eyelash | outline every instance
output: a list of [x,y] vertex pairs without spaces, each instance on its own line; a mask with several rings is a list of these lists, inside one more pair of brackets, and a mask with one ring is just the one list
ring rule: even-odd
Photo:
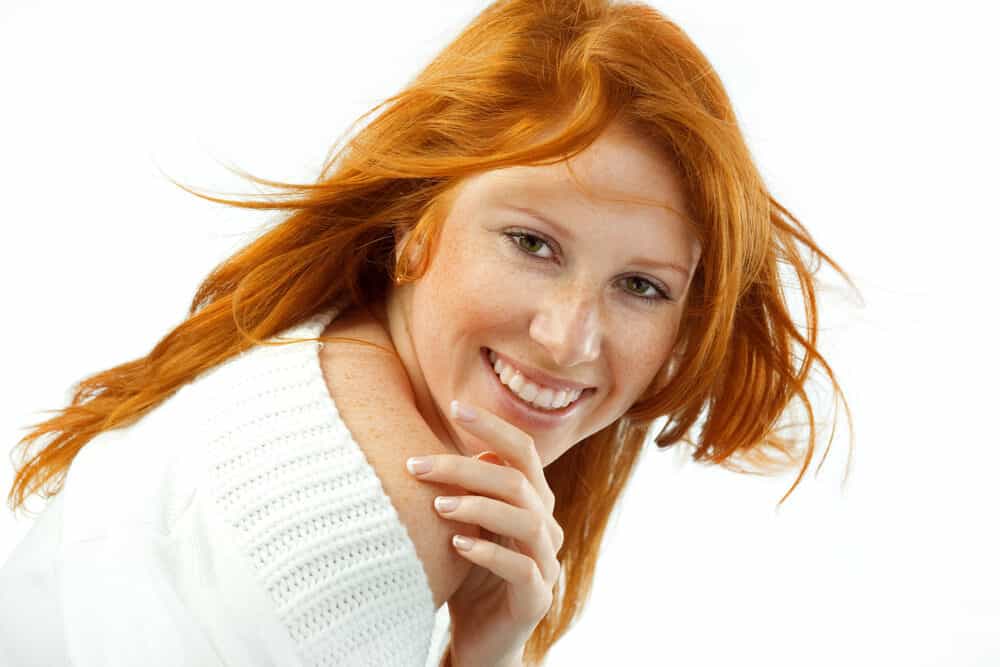
[[[543,243],[555,252],[553,242],[541,235],[533,232],[514,231],[503,233],[509,242],[519,251],[534,259],[545,261],[550,258],[540,257],[526,250],[520,245],[519,240],[526,238],[532,238]],[[657,292],[658,296],[643,296],[626,290],[627,293],[647,305],[656,305],[656,302],[663,301],[669,302],[673,301],[659,285],[641,276],[629,276],[626,278],[637,278],[645,282]]]

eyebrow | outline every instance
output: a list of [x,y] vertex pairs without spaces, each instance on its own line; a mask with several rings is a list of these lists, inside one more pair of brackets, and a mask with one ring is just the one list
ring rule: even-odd
[[[504,207],[526,214],[539,220],[553,227],[560,233],[571,240],[575,238],[573,232],[537,211],[527,207],[508,204],[503,204]],[[672,270],[680,274],[686,279],[689,277],[690,269],[676,263],[656,261],[652,259],[639,257],[632,260],[632,264],[640,265],[652,268],[660,268]]]

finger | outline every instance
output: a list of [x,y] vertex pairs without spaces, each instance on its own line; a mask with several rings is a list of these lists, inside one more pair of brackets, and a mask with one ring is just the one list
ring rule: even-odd
[[[456,535],[453,542],[457,552],[474,563],[490,571],[510,584],[510,595],[513,607],[512,611],[516,616],[540,620],[550,608],[553,598],[552,586],[545,581],[535,561],[529,557],[492,542]],[[464,542],[470,546],[467,550],[462,548],[456,538],[464,538]]]
[[[564,532],[561,527],[552,515],[553,506],[549,506],[544,509],[548,519],[549,535],[552,546],[553,545],[555,554],[558,554],[564,542]],[[481,453],[473,458],[477,460],[489,461],[494,463],[499,466],[507,465],[493,452],[487,451]],[[536,501],[541,502],[537,495],[533,494]]]
[[[557,554],[562,545],[563,531],[522,473],[513,467],[489,464],[481,460],[458,455],[436,455],[425,457],[430,462],[430,469],[425,472],[415,473],[420,479],[454,487],[459,487],[477,494],[490,497],[530,511],[532,517],[541,517],[553,551]],[[414,471],[407,465],[408,470]]]
[[474,406],[460,404],[474,416],[468,421],[458,417],[459,404],[458,400],[453,400],[451,406],[452,415],[460,426],[485,442],[488,449],[495,451],[510,465],[520,470],[535,489],[550,514],[554,505],[554,496],[545,478],[541,461],[531,436],[493,413]]
[[435,509],[442,517],[479,526],[490,533],[512,540],[519,551],[535,560],[546,582],[553,582],[558,575],[560,566],[556,556],[556,550],[549,530],[550,522],[536,510],[526,510],[502,501],[480,496],[437,497],[434,504]]
[[421,480],[459,486],[469,491],[506,501],[516,506],[542,513],[548,513],[537,493],[520,471],[511,466],[496,465],[464,456],[443,454],[423,457],[430,460],[430,470],[417,474]]

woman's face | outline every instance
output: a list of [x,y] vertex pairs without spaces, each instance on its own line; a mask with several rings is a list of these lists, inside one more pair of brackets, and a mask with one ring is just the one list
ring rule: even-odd
[[[594,195],[593,199],[577,187],[565,165],[508,168],[481,173],[464,182],[442,227],[436,251],[424,275],[414,283],[393,288],[387,301],[387,318],[394,343],[411,380],[419,409],[431,428],[464,455],[474,455],[489,447],[471,442],[471,435],[453,422],[448,408],[452,398],[493,412],[532,436],[544,467],[581,440],[615,421],[639,398],[668,361],[678,333],[689,284],[701,252],[694,235],[678,215],[660,207],[603,200],[596,197],[642,198],[685,210],[680,181],[671,164],[649,144],[614,124],[591,146],[572,160],[573,171]],[[485,349],[535,381],[542,398],[547,384],[563,381],[589,388],[564,410],[532,408],[502,385]],[[501,374],[528,398],[536,391],[507,371]]]

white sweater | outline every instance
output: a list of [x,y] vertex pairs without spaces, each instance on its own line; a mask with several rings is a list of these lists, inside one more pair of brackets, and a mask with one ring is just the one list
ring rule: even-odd
[[[199,376],[131,426],[101,433],[85,445],[70,465],[63,490],[52,499],[0,571],[0,665],[60,667],[299,666],[438,666],[451,634],[447,604],[436,611],[428,581],[413,544],[374,471],[338,413],[320,370],[317,342],[307,342],[276,347],[256,346]],[[319,336],[340,309],[334,306],[270,339]]]

